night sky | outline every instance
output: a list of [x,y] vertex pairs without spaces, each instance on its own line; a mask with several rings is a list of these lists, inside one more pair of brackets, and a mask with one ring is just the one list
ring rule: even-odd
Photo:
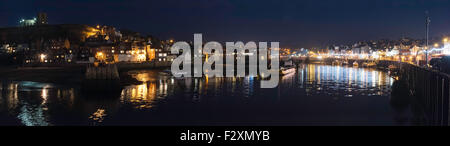
[[299,0],[162,0],[158,1],[130,0],[40,0],[33,1],[26,0],[0,0],[0,27],[16,26],[21,18],[32,18],[40,11],[47,12],[50,24],[97,24],[110,25],[156,36],[163,39],[173,38],[177,40],[193,40],[193,33],[203,33],[205,40],[212,41],[279,41],[282,47],[318,47],[333,43],[346,43],[363,40],[374,40],[386,38],[391,39],[398,39],[402,37],[423,38],[425,31],[425,10],[429,11],[432,20],[431,29],[431,36],[439,36],[450,34],[450,0],[444,0]]

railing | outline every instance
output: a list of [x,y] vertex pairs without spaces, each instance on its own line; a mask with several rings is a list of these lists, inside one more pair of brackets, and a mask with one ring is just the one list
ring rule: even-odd
[[450,88],[450,76],[447,74],[414,65],[405,63],[401,64],[400,74],[402,79],[407,82],[408,87],[418,102],[422,107],[426,116],[428,124],[432,125],[449,126],[449,110]]
[[[427,125],[440,126],[449,126],[450,124],[449,110],[450,100],[450,75],[445,73],[434,70],[416,65],[414,62],[408,61],[403,61],[388,59],[380,59],[376,60],[377,66],[386,68],[390,65],[395,65],[398,69],[398,75],[400,80],[406,82],[407,87],[410,92],[410,94],[417,105],[413,106],[419,106],[423,115],[425,116],[425,121]],[[323,61],[332,63],[331,62],[335,60],[346,60],[350,63],[357,61],[361,62],[370,61],[375,61],[370,59],[356,59],[334,58],[323,58]]]

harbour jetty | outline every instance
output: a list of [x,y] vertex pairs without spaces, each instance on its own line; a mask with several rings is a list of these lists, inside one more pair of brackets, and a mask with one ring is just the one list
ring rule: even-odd
[[83,82],[83,91],[93,93],[91,92],[107,93],[113,91],[120,91],[121,89],[119,72],[116,65],[114,64],[95,64],[93,65],[88,65],[86,69],[85,78]]
[[120,78],[118,70],[116,65],[114,64],[104,64],[102,65],[91,65],[87,66],[86,72],[85,76],[87,80],[120,80]]

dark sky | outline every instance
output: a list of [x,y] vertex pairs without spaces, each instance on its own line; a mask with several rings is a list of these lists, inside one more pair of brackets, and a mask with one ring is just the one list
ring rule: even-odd
[[404,37],[423,38],[425,31],[425,10],[429,11],[432,21],[431,36],[450,34],[450,0],[163,0],[157,1],[143,0],[0,0],[0,27],[15,26],[20,18],[33,18],[38,11],[47,12],[51,24],[73,23],[80,24],[98,24],[111,25],[120,28],[126,28],[146,34],[150,34],[164,39],[173,38],[180,40],[193,40],[193,33],[203,33],[205,39],[212,41],[279,41],[282,47],[316,47],[331,43],[347,43],[352,41],[381,39],[385,38],[394,39]]

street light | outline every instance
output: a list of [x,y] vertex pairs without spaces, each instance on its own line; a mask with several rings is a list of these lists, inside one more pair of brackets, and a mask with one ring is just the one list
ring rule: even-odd
[[439,47],[439,45],[440,44],[436,43],[434,45],[435,48]]
[[445,43],[449,42],[448,41],[448,38],[444,38],[443,41]]
[[45,58],[46,60],[46,55],[44,54],[40,54],[40,58],[41,62],[44,62]]

